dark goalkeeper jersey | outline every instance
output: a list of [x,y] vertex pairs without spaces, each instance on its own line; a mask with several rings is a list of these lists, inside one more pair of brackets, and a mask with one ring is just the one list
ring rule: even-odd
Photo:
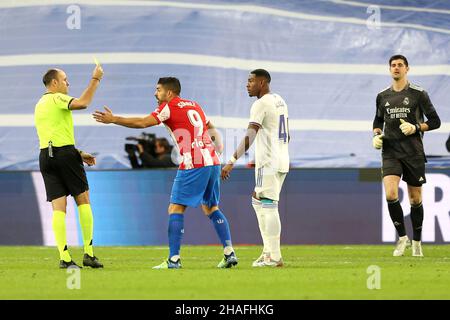
[[399,127],[401,123],[399,119],[403,119],[413,125],[424,122],[424,114],[429,120],[430,116],[437,117],[435,109],[426,91],[422,88],[412,84],[408,84],[402,91],[396,92],[390,87],[384,90],[377,95],[376,102],[376,115],[373,128],[378,127],[384,131],[383,148],[382,154],[384,158],[394,158],[399,159],[421,156],[425,157],[422,140],[423,132],[417,132],[409,136],[405,136]]

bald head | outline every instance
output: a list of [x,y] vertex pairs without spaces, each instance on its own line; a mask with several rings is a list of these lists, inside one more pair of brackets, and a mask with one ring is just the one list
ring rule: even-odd
[[53,92],[57,92],[67,94],[68,92],[68,88],[69,84],[67,80],[67,77],[64,71],[60,69],[52,68],[53,69],[49,69],[44,75],[43,78],[43,82],[45,86],[49,91]]

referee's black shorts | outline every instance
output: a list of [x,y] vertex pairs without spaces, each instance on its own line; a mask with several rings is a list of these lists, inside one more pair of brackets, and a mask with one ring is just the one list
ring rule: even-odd
[[59,147],[53,147],[53,157],[49,157],[48,148],[41,149],[39,159],[40,170],[43,177],[47,196],[47,201],[51,202],[53,200],[65,196],[71,195],[74,197],[90,189],[89,188],[88,183],[81,156],[76,148],[72,145],[67,146]]
[[425,163],[426,161],[424,157],[420,156],[416,157],[402,159],[388,158],[383,158],[382,163],[382,176],[395,175],[401,177],[408,185],[418,187],[422,186],[422,184],[426,183],[425,170]]

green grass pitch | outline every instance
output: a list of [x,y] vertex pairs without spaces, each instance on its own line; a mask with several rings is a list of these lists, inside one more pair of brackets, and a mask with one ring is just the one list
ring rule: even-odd
[[[105,265],[104,269],[97,270],[85,268],[80,271],[80,289],[67,289],[69,273],[58,268],[58,255],[56,249],[51,247],[0,247],[0,299],[137,299],[178,300],[229,299],[272,300],[285,299],[290,300],[313,299],[450,299],[450,245],[423,245],[425,258],[411,257],[411,249],[407,250],[405,257],[392,257],[393,245],[357,245],[327,246],[311,245],[283,246],[284,268],[251,268],[251,262],[260,254],[261,246],[239,246],[235,247],[239,260],[238,267],[230,269],[217,269],[216,265],[221,258],[221,248],[217,246],[182,246],[182,270],[152,270],[151,267],[160,263],[169,250],[165,247],[96,247],[95,253]],[[369,266],[378,266],[380,288],[368,289],[368,282],[376,285],[376,279]],[[71,248],[72,258],[81,264],[82,248]]]

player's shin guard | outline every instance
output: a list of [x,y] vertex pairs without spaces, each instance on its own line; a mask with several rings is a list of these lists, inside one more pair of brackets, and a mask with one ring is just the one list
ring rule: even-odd
[[173,261],[178,260],[180,253],[181,242],[184,231],[184,214],[175,213],[169,215],[169,225],[168,229],[169,245],[169,259],[175,256],[175,260],[171,259]]
[[278,262],[281,258],[280,240],[281,230],[281,223],[278,210],[278,202],[267,199],[262,199],[261,201],[262,211],[264,215],[265,225],[265,234],[267,238],[267,243],[270,254],[271,259]]
[[258,224],[263,242],[263,253],[265,252],[269,252],[267,241],[267,237],[265,231],[266,226],[264,212],[262,209],[262,206],[261,201],[252,197],[252,205],[255,211],[258,222]]
[[396,229],[399,236],[400,237],[402,237],[406,235],[404,220],[403,210],[402,209],[398,199],[394,200],[387,200],[389,213],[393,223]]
[[410,215],[413,228],[413,240],[417,241],[421,241],[422,227],[423,222],[424,214],[422,203],[419,203],[421,204],[411,206],[411,211]]
[[[230,230],[228,222],[226,218],[220,210],[217,210],[208,216],[211,221],[213,224],[217,234],[224,248],[230,249],[232,251],[232,244]],[[231,252],[227,252],[224,254],[230,254]]]
[[72,260],[68,251],[67,244],[66,231],[65,212],[55,210],[54,212],[53,210],[52,227],[54,232],[56,244],[60,255],[60,259],[66,262],[70,262]]
[[84,253],[89,255],[90,257],[94,257],[93,248],[93,217],[92,210],[90,204],[83,204],[79,206],[78,205],[79,220],[81,228],[83,240],[84,248]]

